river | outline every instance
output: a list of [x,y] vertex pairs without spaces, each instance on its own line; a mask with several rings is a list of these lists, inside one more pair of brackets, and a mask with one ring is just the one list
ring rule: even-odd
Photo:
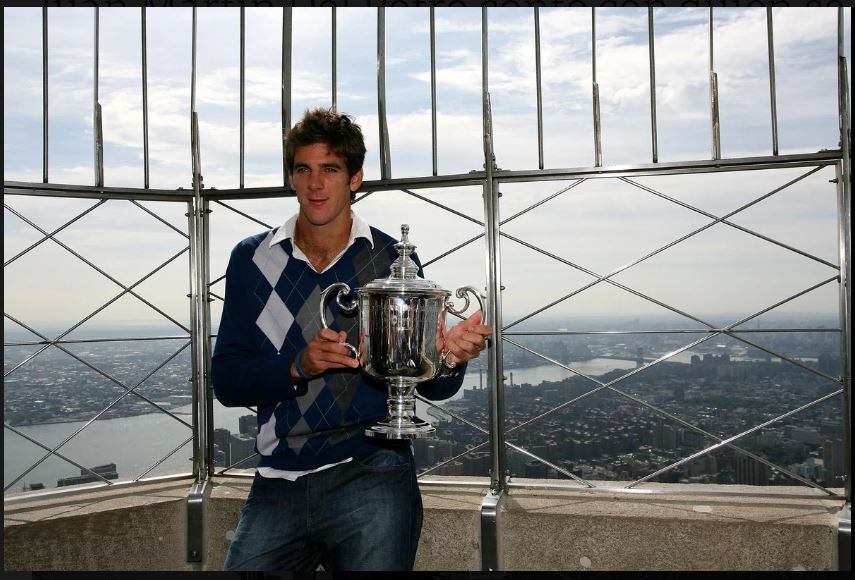
[[[120,480],[132,479],[140,475],[191,436],[191,430],[171,416],[159,412],[150,414],[95,421],[59,449],[60,453],[86,467],[116,463]],[[4,428],[4,487],[44,455],[46,451],[9,430]],[[79,474],[79,468],[59,458],[51,456],[12,486],[9,491],[19,491],[35,482],[43,483],[47,487],[55,487],[57,479]],[[544,381],[557,381],[572,376],[571,372],[552,364],[541,366],[504,370],[509,384],[513,374],[513,384],[539,384]],[[22,426],[17,429],[51,448],[82,427],[85,422],[73,422]],[[577,371],[591,375],[600,375],[615,369],[628,369],[636,367],[634,361],[598,358],[571,364]],[[192,442],[188,442],[152,472],[148,476],[191,471]],[[215,403],[214,424],[237,434],[239,417],[252,412],[245,408],[227,408]],[[481,379],[478,372],[466,373],[463,389],[453,398],[461,398],[463,390],[479,387]],[[191,423],[190,406],[173,409],[176,414],[187,422]],[[416,414],[428,420],[424,406],[420,403]],[[486,369],[482,380],[487,384]]]

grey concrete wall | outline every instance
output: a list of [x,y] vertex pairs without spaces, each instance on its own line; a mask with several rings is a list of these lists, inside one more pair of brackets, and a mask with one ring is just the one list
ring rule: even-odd
[[64,497],[4,506],[4,569],[21,571],[150,570],[193,570],[185,561],[185,532],[186,524],[185,499],[189,485],[187,481],[146,485],[122,490],[105,490]]
[[[500,550],[504,570],[834,570],[836,563],[837,513],[843,503],[838,500],[783,498],[661,494],[639,495],[516,489],[504,500],[499,511]],[[663,491],[678,488],[695,491],[720,490],[752,492],[765,491],[807,493],[806,488],[649,484],[644,488]],[[615,486],[615,482],[598,482],[603,485]]]
[[[513,489],[500,505],[498,520],[501,570],[833,570],[836,563],[836,514],[843,502],[812,498],[760,498],[707,495],[592,493],[573,491]],[[227,549],[250,485],[249,478],[217,478],[205,503],[204,561],[200,564],[186,563],[186,495],[191,481],[147,484],[119,490],[104,489],[57,498],[32,500],[4,506],[4,570],[221,570]],[[487,486],[422,485],[425,520],[416,561],[416,570],[480,570],[480,505]],[[713,486],[650,484],[651,489],[714,491]],[[782,488],[745,487],[741,490],[783,492]],[[806,493],[805,488],[792,488],[790,492]],[[443,480],[472,480],[444,476]]]

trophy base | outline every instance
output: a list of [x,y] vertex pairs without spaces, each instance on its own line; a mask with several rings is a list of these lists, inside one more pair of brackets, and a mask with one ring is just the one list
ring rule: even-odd
[[366,437],[377,439],[412,439],[428,437],[434,433],[436,429],[429,423],[413,416],[411,421],[382,421],[372,426],[364,432]]

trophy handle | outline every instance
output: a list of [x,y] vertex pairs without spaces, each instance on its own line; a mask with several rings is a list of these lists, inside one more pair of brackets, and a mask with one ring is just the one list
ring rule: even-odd
[[450,300],[446,302],[446,309],[453,314],[461,316],[469,308],[470,302],[468,292],[475,296],[479,304],[479,307],[485,315],[484,306],[484,299],[474,286],[464,286],[459,288],[455,292],[455,296],[466,300],[464,305],[460,310],[456,309]]
[[[456,309],[451,301],[447,301],[445,305],[447,310],[453,314],[460,316],[469,308],[470,302],[468,294],[471,293],[477,300],[481,311],[485,317],[487,312],[484,309],[484,302],[485,298],[472,286],[464,286],[455,290],[455,297],[465,299],[465,304],[460,310]],[[440,360],[440,366],[444,365],[450,369],[454,369],[458,364],[447,360],[449,353],[450,352],[446,351],[442,353]]]
[[[325,311],[327,299],[327,295],[331,292],[335,292],[336,302],[341,309],[348,313],[352,312],[358,308],[358,302],[355,298],[350,304],[343,303],[341,299],[342,294],[349,294],[351,291],[350,285],[340,282],[332,284],[322,291],[320,298],[320,315],[323,328],[330,328],[326,320]],[[357,348],[344,341],[340,343],[348,348],[353,354],[355,358],[359,358]]]

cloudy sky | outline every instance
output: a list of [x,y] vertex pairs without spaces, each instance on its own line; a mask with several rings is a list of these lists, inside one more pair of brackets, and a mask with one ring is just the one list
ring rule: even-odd
[[[809,172],[803,169],[638,178],[633,181],[701,210],[694,212],[624,181],[600,179],[585,181],[503,227],[507,233],[580,267],[575,269],[505,237],[501,246],[504,320],[508,325],[593,281],[699,229],[720,217]],[[835,275],[837,261],[836,194],[833,168],[825,168],[732,217],[732,222],[819,258],[813,260],[722,223],[713,226],[615,276],[616,282],[693,315],[731,323]],[[780,154],[837,148],[837,9],[777,8],[773,10]],[[710,159],[708,8],[654,10],[659,161]],[[591,9],[585,8],[540,9],[545,167],[593,166]],[[49,9],[49,180],[58,183],[94,185],[92,116],[94,60],[94,9]],[[601,94],[603,165],[651,163],[647,9],[597,9],[596,72]],[[771,155],[772,145],[765,10],[727,8],[714,11],[714,62],[720,94],[722,158]],[[150,187],[191,188],[190,133],[191,8],[147,9]],[[198,9],[196,108],[200,119],[202,170],[206,188],[239,187],[240,9]],[[481,134],[481,9],[436,9],[436,41],[439,174],[464,173],[484,167]],[[99,100],[103,109],[105,185],[143,187],[140,9],[100,9]],[[497,162],[503,170],[538,168],[534,19],[532,9],[494,9],[489,11],[489,73]],[[386,9],[387,99],[393,177],[422,177],[432,173],[428,9]],[[69,326],[121,292],[120,287],[48,241],[5,267],[4,311],[38,328]],[[42,181],[41,8],[4,8],[4,181]],[[185,248],[186,238],[128,201],[107,201],[56,236],[126,286],[134,283]],[[282,9],[246,8],[246,187],[282,185],[280,106]],[[366,179],[379,179],[376,62],[376,8],[337,9],[337,108],[356,116],[367,137]],[[390,234],[406,221],[424,263],[484,231],[480,225],[402,192],[377,192],[357,204],[355,210]],[[295,118],[307,108],[332,104],[331,9],[294,9],[292,108]],[[125,294],[88,324],[165,323],[165,315],[188,325],[186,253],[134,288],[163,311],[161,316],[136,298]],[[569,326],[588,317],[617,315],[625,320],[670,313],[658,304],[602,282],[527,320],[531,328]],[[484,239],[428,266],[427,276],[447,288],[485,284]],[[231,246],[264,227],[215,204],[211,220],[211,279],[223,274]],[[7,197],[8,206],[49,233],[98,201]],[[570,185],[573,181],[502,185],[501,214],[506,218]],[[480,188],[423,189],[415,192],[482,222],[484,217]],[[4,260],[9,260],[44,236],[8,209],[4,213]],[[279,225],[297,209],[291,198],[228,203],[271,225]],[[837,286],[832,282],[777,311],[836,313]],[[141,205],[186,232],[183,204],[144,201]],[[845,53],[849,58],[850,10],[845,9]],[[684,318],[677,327],[697,327],[697,323]]]

